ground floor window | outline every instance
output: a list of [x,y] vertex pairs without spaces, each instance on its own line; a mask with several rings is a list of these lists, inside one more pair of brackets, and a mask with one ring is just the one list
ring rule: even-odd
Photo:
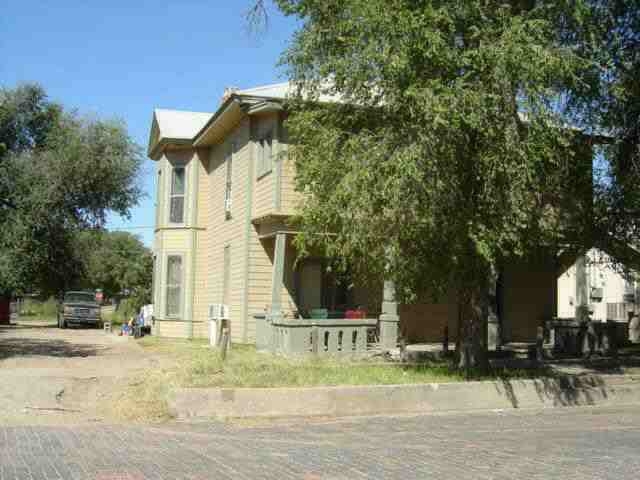
[[181,313],[181,306],[183,275],[183,260],[181,255],[169,255],[167,259],[166,296],[166,317],[178,317]]

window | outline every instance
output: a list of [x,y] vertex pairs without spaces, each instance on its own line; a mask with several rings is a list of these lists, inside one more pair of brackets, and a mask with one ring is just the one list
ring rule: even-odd
[[178,167],[173,167],[171,180],[170,201],[170,212],[169,219],[170,223],[184,223],[185,191],[185,168],[182,166]]
[[257,165],[258,171],[257,173],[258,177],[262,176],[268,173],[272,170],[272,145],[273,141],[271,132],[267,134],[257,142],[258,150],[257,161]]
[[182,256],[176,255],[169,255],[167,258],[167,272],[166,295],[166,317],[175,317],[180,315],[181,311],[181,301],[183,276],[182,265]]
[[157,305],[157,301],[158,295],[157,296],[158,280],[158,258],[156,254],[154,254],[152,258],[153,258],[152,282],[151,291],[151,302]]
[[231,142],[227,147],[225,154],[226,174],[225,196],[224,201],[225,217],[227,219],[231,218],[231,211],[232,189],[232,169],[233,155],[235,144]]
[[160,226],[161,218],[160,211],[161,213],[161,204],[162,186],[161,182],[162,178],[161,173],[162,175],[162,171],[159,167],[157,174],[157,181],[156,188],[157,186],[156,206],[155,204],[156,210],[156,228]]

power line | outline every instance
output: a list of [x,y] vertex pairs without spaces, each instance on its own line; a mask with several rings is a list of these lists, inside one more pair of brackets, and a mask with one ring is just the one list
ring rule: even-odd
[[155,229],[155,226],[132,226],[128,227],[116,227],[108,228],[108,229],[113,231],[120,230],[124,230],[143,229]]

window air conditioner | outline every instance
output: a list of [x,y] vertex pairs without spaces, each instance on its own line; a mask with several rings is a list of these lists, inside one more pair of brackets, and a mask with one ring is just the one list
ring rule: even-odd
[[210,304],[209,307],[209,320],[229,320],[229,309],[228,305],[220,304]]
[[592,287],[591,290],[590,297],[593,302],[601,302],[603,298],[603,290],[602,288],[598,288]]

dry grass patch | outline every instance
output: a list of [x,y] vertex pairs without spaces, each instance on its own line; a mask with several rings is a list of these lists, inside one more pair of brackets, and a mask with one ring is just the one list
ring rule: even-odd
[[103,403],[100,413],[111,420],[125,422],[147,423],[161,422],[172,419],[168,407],[168,395],[171,388],[174,384],[173,374],[165,370],[154,370],[129,378],[126,384],[121,384],[115,387]]
[[255,347],[246,345],[234,345],[223,362],[218,351],[209,347],[206,341],[201,339],[187,340],[165,339],[147,336],[137,341],[141,346],[158,360],[159,367],[146,372],[132,381],[114,397],[108,415],[118,420],[133,421],[162,421],[170,418],[167,399],[170,389],[180,387],[253,387],[257,388],[356,385],[376,385],[456,382],[468,379],[478,380],[530,378],[551,375],[547,370],[499,369],[484,375],[471,374],[467,376],[462,372],[453,368],[445,361],[413,365],[389,363],[384,363],[379,359],[364,359],[311,357],[287,358],[256,351]]
[[308,357],[286,358],[256,351],[255,347],[244,345],[234,345],[223,364],[218,351],[209,348],[205,341],[198,340],[186,341],[165,340],[152,337],[144,337],[139,343],[150,352],[171,357],[174,361],[173,371],[176,384],[184,387],[279,387],[335,385],[394,384],[443,382],[459,381],[463,379],[459,372],[452,370],[443,362],[407,366],[398,364],[381,364],[380,360],[364,359]]

